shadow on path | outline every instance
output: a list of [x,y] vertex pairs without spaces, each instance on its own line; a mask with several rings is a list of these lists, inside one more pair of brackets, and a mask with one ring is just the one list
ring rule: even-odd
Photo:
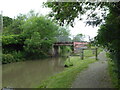
[[105,57],[105,53],[104,51],[102,52],[98,55],[98,59],[99,59],[97,62],[90,64],[88,68],[80,73],[75,80],[72,85],[72,88],[112,88],[112,86],[109,74],[107,69],[108,65],[106,59],[107,61],[106,55]]

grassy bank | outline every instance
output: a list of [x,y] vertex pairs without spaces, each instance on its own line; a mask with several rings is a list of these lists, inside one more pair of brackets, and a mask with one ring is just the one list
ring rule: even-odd
[[89,64],[94,62],[97,60],[90,58],[85,58],[84,60],[80,60],[80,57],[76,56],[74,56],[70,58],[70,62],[73,63],[73,66],[67,68],[62,72],[55,75],[42,82],[40,86],[38,87],[41,88],[70,88],[72,83],[77,75],[79,73],[83,70],[88,67]]
[[[86,50],[84,50],[84,57],[90,57],[95,56],[95,50],[93,50],[90,48]],[[98,55],[102,50],[103,52],[103,49],[99,47],[97,50]],[[80,53],[76,54],[74,55],[80,55]],[[94,47],[93,47],[91,48],[96,48]]]
[[119,88],[120,90],[120,86],[118,82],[120,82],[118,79],[118,73],[116,71],[117,68],[115,64],[112,60],[111,61],[109,57],[108,63],[109,75],[110,73],[111,80],[114,87],[115,88]]
[[106,53],[106,55],[108,58],[108,68],[111,79],[112,83],[114,88],[118,88],[120,90],[120,84],[119,86],[120,79],[118,79],[118,68],[116,64],[115,65],[115,60],[112,60],[112,55],[110,53]]
[[[85,55],[84,60],[83,59],[82,61],[80,56],[72,56],[65,61],[65,65],[66,64],[70,67],[65,68],[65,69],[64,71],[53,76],[48,78],[47,80],[42,81],[39,87],[40,88],[70,88],[71,86],[71,85],[75,79],[77,75],[78,74],[83,70],[87,68],[89,64],[94,62],[96,61],[95,58],[88,58],[96,55],[94,54],[93,54],[91,50],[85,50],[84,55]],[[102,50],[100,47],[98,50],[98,55]]]
[[[95,50],[88,50],[90,49],[84,51],[85,58],[86,57],[90,57],[95,56]],[[98,54],[102,51],[104,50],[102,48],[98,48],[97,51]],[[94,48],[95,48],[95,47],[94,46]]]

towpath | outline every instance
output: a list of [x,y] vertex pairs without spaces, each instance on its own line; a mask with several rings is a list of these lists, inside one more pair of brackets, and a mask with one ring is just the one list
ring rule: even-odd
[[94,63],[90,64],[88,68],[80,73],[75,80],[72,85],[72,88],[112,88],[112,85],[108,71],[108,67],[107,60],[104,50],[103,52],[101,52],[98,56],[99,61],[98,61]]

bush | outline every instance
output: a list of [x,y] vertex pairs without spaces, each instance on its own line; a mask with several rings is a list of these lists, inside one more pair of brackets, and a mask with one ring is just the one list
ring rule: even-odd
[[60,55],[63,56],[69,56],[72,52],[71,47],[69,46],[61,46],[60,49]]
[[24,59],[24,56],[22,52],[18,51],[17,53],[17,51],[13,51],[12,54],[14,58],[14,59],[16,62],[21,61],[25,60]]
[[5,64],[9,63],[14,61],[14,58],[12,54],[3,54],[2,57],[2,63]]
[[4,47],[4,45],[17,44],[23,44],[23,42],[25,38],[24,36],[20,34],[21,35],[10,35],[4,36],[3,34],[2,39],[2,43]]
[[64,68],[65,67],[73,66],[73,64],[70,60],[70,57],[68,57],[65,62],[64,64]]
[[24,59],[23,53],[19,51],[18,52],[14,51],[12,53],[6,54],[2,54],[2,64],[5,64],[13,62],[23,61]]

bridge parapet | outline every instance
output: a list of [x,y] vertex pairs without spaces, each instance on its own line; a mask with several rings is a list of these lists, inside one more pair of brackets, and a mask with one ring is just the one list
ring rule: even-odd
[[68,46],[75,45],[73,43],[75,42],[57,42],[53,44],[56,46]]

